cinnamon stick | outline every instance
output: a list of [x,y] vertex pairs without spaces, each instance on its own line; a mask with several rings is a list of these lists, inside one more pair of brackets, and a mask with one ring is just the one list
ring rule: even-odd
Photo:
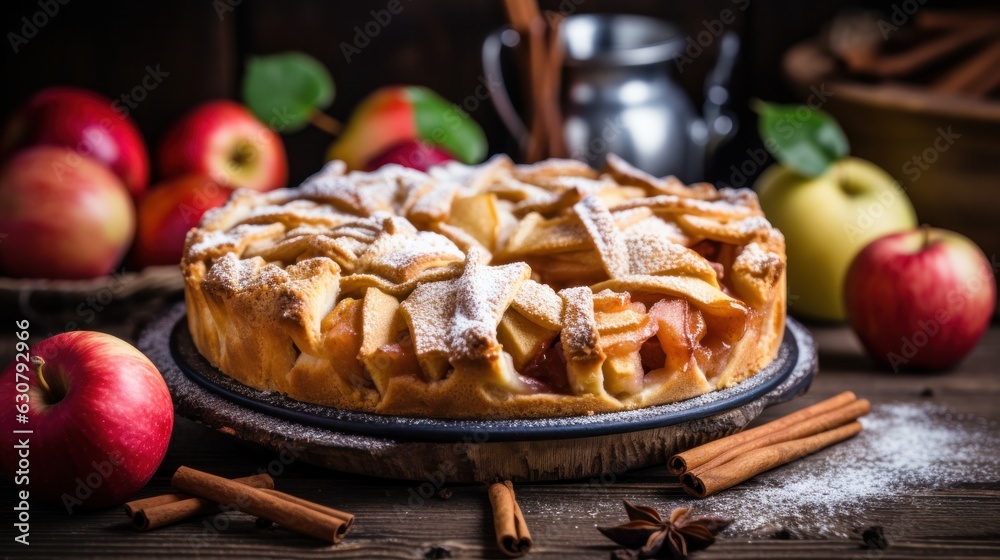
[[341,520],[345,525],[345,532],[349,530],[355,519],[355,515],[309,501],[277,490],[264,488],[262,491],[285,500]]
[[286,529],[334,543],[340,543],[349,525],[343,520],[270,494],[260,489],[252,488],[230,480],[182,466],[175,473],[171,482],[172,486],[184,492],[214,501],[245,513],[270,520]]
[[526,32],[532,21],[541,15],[534,0],[504,0],[504,4],[507,12],[508,17],[514,29],[521,33]]
[[528,142],[526,158],[529,164],[544,158],[547,144],[547,129],[545,125],[546,113],[545,101],[546,97],[545,85],[546,77],[546,56],[545,35],[546,27],[543,19],[539,17],[532,21],[529,27],[527,37],[532,108],[531,115],[530,136]]
[[[138,529],[144,531],[175,523],[192,517],[220,512],[218,503],[202,498],[180,493],[171,493],[129,502],[124,505],[125,512],[132,520],[133,525]],[[267,473],[233,479],[233,482],[256,488],[274,488],[274,481]]]
[[824,413],[788,427],[734,447],[703,464],[688,471],[696,476],[701,473],[729,462],[753,450],[784,442],[802,438],[833,429],[855,420],[871,411],[869,400],[859,399],[837,409]]
[[988,47],[972,56],[938,80],[931,84],[931,89],[945,93],[958,94],[964,94],[979,97],[985,96],[1000,85],[1000,44],[1000,40],[996,40]]
[[914,21],[917,27],[928,29],[944,29],[965,28],[971,25],[990,23],[1000,31],[1000,17],[997,13],[986,10],[945,10],[921,9],[914,14]]
[[548,157],[567,157],[567,151],[563,129],[562,113],[560,105],[560,94],[563,62],[565,57],[565,53],[561,37],[563,20],[566,18],[560,14],[555,14],[548,18],[549,28],[549,41],[546,64],[544,111],[543,115],[548,131]]
[[843,426],[804,438],[784,442],[752,450],[725,464],[717,466],[699,474],[690,471],[681,476],[682,488],[691,495],[702,498],[731,487],[756,475],[805,456],[858,434],[862,428],[860,422],[855,421]]
[[705,463],[725,452],[731,448],[801,423],[809,419],[844,406],[856,400],[856,395],[852,392],[848,391],[795,412],[779,419],[755,428],[748,430],[714,441],[675,455],[669,459],[667,465],[668,471],[675,475],[680,475]]
[[527,553],[532,545],[531,537],[521,510],[515,499],[512,481],[507,480],[490,485],[488,491],[489,497],[492,507],[497,543],[501,550],[510,557],[520,557]]
[[548,157],[565,157],[567,153],[562,127],[562,120],[559,98],[564,51],[560,38],[560,27],[564,16],[553,13],[547,22],[535,0],[504,0],[504,4],[512,26],[524,40],[528,68],[527,91],[530,108],[529,130],[524,156],[529,163]]
[[910,75],[921,69],[972,45],[992,37],[996,30],[988,23],[971,25],[966,28],[949,32],[941,36],[925,41],[906,51],[874,58],[865,65],[851,68],[852,71],[868,74],[882,78],[897,78]]

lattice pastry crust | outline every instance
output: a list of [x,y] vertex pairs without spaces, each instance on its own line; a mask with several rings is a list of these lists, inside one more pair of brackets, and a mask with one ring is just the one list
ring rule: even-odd
[[269,192],[237,191],[226,205],[206,214],[200,226],[189,233],[182,262],[190,331],[200,352],[225,374],[258,389],[283,392],[296,399],[351,410],[442,418],[550,417],[631,409],[681,400],[738,383],[763,368],[778,352],[785,321],[784,237],[767,222],[753,193],[652,177],[611,155],[602,174],[576,161],[552,160],[517,166],[503,155],[476,167],[451,163],[423,173],[391,165],[372,173],[347,172],[341,162],[332,162],[297,188]]

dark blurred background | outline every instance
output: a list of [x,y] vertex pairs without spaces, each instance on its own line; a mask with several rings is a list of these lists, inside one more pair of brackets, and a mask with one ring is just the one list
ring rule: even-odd
[[[344,121],[357,102],[378,86],[396,83],[425,84],[456,103],[473,94],[481,76],[480,45],[486,34],[507,22],[500,0],[400,0],[402,9],[349,63],[342,50],[342,42],[352,43],[358,28],[372,20],[372,10],[384,10],[388,0],[329,2],[314,0],[260,1],[256,0],[168,1],[86,3],[79,0],[41,0],[59,9],[32,38],[21,34],[24,19],[43,9],[39,1],[5,1],[2,6],[2,27],[8,44],[0,49],[4,81],[0,93],[0,119],[6,120],[15,108],[42,87],[59,84],[83,86],[117,99],[139,85],[150,67],[170,74],[130,111],[153,150],[170,124],[198,102],[213,98],[237,98],[245,60],[252,55],[298,50],[311,54],[327,65],[336,81],[336,100],[327,113]],[[542,9],[568,13],[613,12],[647,14],[673,22],[693,36],[729,7],[737,19],[725,27],[741,34],[743,48],[733,80],[734,108],[742,124],[738,137],[723,149],[709,171],[708,179],[726,181],[731,167],[746,159],[746,149],[760,145],[748,100],[754,97],[777,101],[792,101],[796,98],[781,72],[781,57],[789,46],[817,34],[832,17],[848,5],[890,13],[901,0],[855,2],[779,0],[749,2],[742,12],[743,0],[703,0],[696,2],[644,0],[541,0]],[[318,168],[332,138],[310,126],[286,137],[293,185]],[[485,128],[492,152],[512,152],[513,145],[492,106],[484,101],[470,115]],[[714,60],[713,45],[676,76],[697,106],[701,106],[702,84]],[[952,7],[960,3],[907,0],[922,7]],[[11,32],[26,37],[13,52]]]
[[[995,186],[1000,167],[1000,5],[994,0],[861,0],[846,2],[831,0],[701,0],[697,2],[642,0],[538,0],[543,14],[627,13],[647,15],[672,23],[689,42],[707,32],[715,37],[679,71],[666,63],[696,108],[703,106],[703,85],[716,60],[721,30],[737,32],[742,46],[730,84],[730,108],[738,118],[738,134],[718,151],[705,172],[705,179],[724,186],[748,187],[773,160],[762,147],[751,99],[802,103],[827,87],[838,92],[818,105],[837,119],[847,134],[851,154],[879,165],[900,183],[916,210],[918,221],[964,233],[981,246],[996,269],[1000,251],[1000,231],[995,226],[1000,203]],[[221,97],[241,101],[241,81],[248,57],[292,51],[309,53],[329,69],[337,86],[335,100],[325,113],[345,123],[360,100],[383,85],[423,84],[467,110],[486,132],[491,153],[517,153],[516,146],[488,98],[483,100],[481,49],[484,38],[508,22],[503,0],[375,0],[354,2],[227,0],[86,3],[79,0],[7,0],[0,9],[6,45],[0,49],[4,81],[0,91],[0,121],[4,121],[35,92],[52,85],[70,85],[93,89],[120,103],[135,91],[139,96],[125,103],[154,154],[170,125],[201,102]],[[283,136],[290,164],[290,187],[320,168],[333,138],[318,128],[310,126]],[[891,66],[902,59],[927,58],[913,70],[882,77],[852,69],[851,56],[860,61]],[[941,89],[950,76],[967,71],[966,88],[990,90],[986,95],[956,95]],[[154,165],[152,185],[160,181]],[[944,134],[948,145],[937,149]],[[952,148],[953,134],[962,139]]]

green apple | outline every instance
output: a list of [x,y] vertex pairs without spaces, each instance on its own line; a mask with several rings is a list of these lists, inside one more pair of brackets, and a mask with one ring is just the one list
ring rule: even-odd
[[776,164],[766,170],[754,185],[768,220],[785,234],[788,261],[787,274],[789,297],[789,310],[796,315],[822,320],[841,321],[845,319],[842,285],[847,271],[855,255],[868,243],[886,234],[912,228],[917,224],[914,210],[904,191],[887,172],[870,162],[859,158],[845,157],[834,162],[821,174],[815,177],[807,177],[782,164]]

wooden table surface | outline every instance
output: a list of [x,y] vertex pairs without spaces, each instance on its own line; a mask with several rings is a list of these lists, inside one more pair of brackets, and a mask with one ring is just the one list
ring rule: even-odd
[[[168,491],[170,474],[181,464],[229,477],[248,475],[270,467],[281,490],[354,513],[358,521],[342,544],[330,546],[277,529],[256,529],[252,517],[235,512],[194,520],[142,534],[133,532],[120,508],[70,515],[57,508],[32,503],[30,547],[13,544],[12,513],[14,490],[7,481],[3,487],[0,557],[60,557],[337,558],[503,558],[494,543],[490,510],[484,486],[451,486],[437,498],[417,499],[418,482],[393,481],[328,471],[302,463],[281,464],[274,453],[240,443],[183,418],[178,417],[169,453],[142,497]],[[968,482],[935,489],[918,489],[876,505],[857,504],[860,514],[826,520],[824,524],[841,528],[844,538],[804,533],[793,525],[748,533],[728,531],[710,549],[694,554],[693,558],[829,558],[1000,557],[1000,481],[984,482],[970,475]],[[870,399],[876,407],[886,403],[932,403],[980,421],[995,437],[1000,430],[1000,327],[994,326],[971,356],[953,372],[940,374],[894,374],[874,369],[846,328],[812,327],[820,348],[820,373],[807,396],[766,411],[759,423],[848,389]],[[590,480],[517,485],[518,497],[536,544],[528,558],[607,558],[616,546],[598,533],[594,526],[619,524],[624,518],[620,500],[653,506],[664,512],[682,505],[700,506],[680,490],[677,480],[658,467]],[[870,526],[882,526],[890,547],[884,551],[865,547],[860,533]],[[767,483],[757,478],[727,492],[742,492]],[[987,461],[1000,462],[1000,449],[991,448]],[[820,461],[820,454],[802,461]]]

